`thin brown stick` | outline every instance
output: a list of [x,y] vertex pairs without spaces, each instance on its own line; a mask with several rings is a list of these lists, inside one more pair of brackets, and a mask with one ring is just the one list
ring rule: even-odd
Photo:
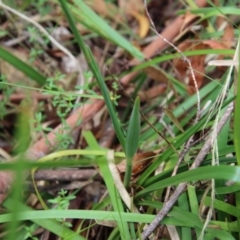
[[[145,239],[156,229],[158,225],[169,212],[172,208],[180,195],[185,191],[187,184],[186,182],[178,185],[178,186],[168,201],[164,204],[163,208],[159,211],[156,217],[151,223],[143,232],[141,237],[143,237],[140,239]],[[219,122],[218,125],[216,133],[214,136],[210,135],[206,141],[204,145],[198,154],[192,165],[189,170],[191,170],[195,169],[200,166],[200,165],[210,150],[212,146],[212,138],[219,134],[223,127],[230,117],[233,111],[234,106],[232,101],[226,111]]]
[[[35,173],[34,176],[34,180],[39,181],[39,180],[62,181],[72,181],[83,180],[87,180],[91,178],[98,173],[95,169],[54,169],[56,170],[48,169],[43,169],[45,170],[40,170]],[[102,179],[98,177],[98,180]]]

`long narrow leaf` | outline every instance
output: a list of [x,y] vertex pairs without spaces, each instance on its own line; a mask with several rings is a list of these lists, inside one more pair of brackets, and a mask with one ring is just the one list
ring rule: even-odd
[[138,96],[135,101],[134,105],[130,119],[129,125],[126,138],[126,150],[127,164],[125,176],[124,180],[124,184],[127,188],[128,186],[130,181],[132,170],[132,159],[135,154],[137,151],[139,142],[140,130],[140,101]]
[[[123,221],[121,216],[124,212],[124,208],[123,203],[115,185],[108,163],[108,158],[106,159],[105,157],[101,157],[97,162],[101,173],[102,175],[108,190],[108,194],[109,194],[114,211],[118,213],[119,217],[119,221],[117,221],[122,238],[123,237],[128,239],[130,236],[128,229],[128,225],[124,222]],[[91,132],[85,132],[84,136],[91,150],[92,149],[98,149],[100,150],[97,140],[96,140]]]
[[[46,216],[42,219],[38,211],[34,211],[29,207],[21,203],[18,203],[9,198],[3,203],[4,207],[10,211],[12,210],[12,206],[17,204],[21,210],[25,212],[22,216],[22,212],[18,212],[17,219],[15,219],[16,221],[21,220],[21,219],[25,214],[25,220],[30,220],[38,225],[64,239],[79,240],[84,240],[85,238],[81,236],[77,233],[64,226],[59,222],[59,223],[56,221],[52,219],[55,219],[59,217],[55,214],[51,215],[52,214],[44,210],[40,211]],[[9,214],[1,215],[0,218],[0,222],[8,222],[12,220],[13,214],[11,213],[7,213]],[[55,210],[56,212],[55,213],[59,211],[60,210]]]
[[140,102],[139,97],[137,97],[134,103],[134,106],[131,115],[127,133],[126,140],[126,154],[127,158],[132,158],[135,154],[137,151],[139,142],[140,130],[140,111],[139,113],[140,107]]
[[126,39],[122,36],[116,31],[112,28],[99,16],[82,1],[80,0],[75,0],[75,6],[74,6],[70,4],[68,5],[75,14],[82,24],[86,25],[89,29],[91,29],[112,42],[120,46],[127,51],[133,56],[137,58],[142,59],[144,58],[143,54],[136,48]]
[[90,68],[94,75],[97,81],[102,93],[108,109],[112,121],[118,138],[121,144],[123,149],[125,150],[125,138],[122,131],[120,123],[117,116],[112,102],[109,95],[108,90],[103,78],[94,58],[91,53],[90,49],[86,46],[75,24],[72,16],[68,9],[66,2],[63,0],[59,0],[61,4],[70,26],[79,46],[83,52],[86,59]]
[[0,47],[0,58],[14,66],[17,69],[21,71],[27,75],[30,79],[35,81],[41,85],[42,85],[45,83],[46,79],[43,75],[38,72],[33,68],[22,61],[9,52],[4,49]]
[[153,184],[136,194],[136,197],[142,197],[149,193],[159,189],[164,188],[169,186],[173,186],[183,182],[196,181],[201,180],[214,179],[218,179],[231,180],[236,182],[240,182],[240,167],[234,166],[209,166],[207,167],[203,167],[189,171],[182,173],[179,174],[173,177],[168,178],[159,182]]

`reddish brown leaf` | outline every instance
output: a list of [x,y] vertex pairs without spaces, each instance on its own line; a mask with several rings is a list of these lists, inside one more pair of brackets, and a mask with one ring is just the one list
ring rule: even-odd
[[[150,165],[154,159],[154,158],[156,155],[156,153],[152,152],[146,152],[142,153],[139,153],[135,154],[132,164],[133,164],[132,172],[132,176],[135,177]],[[123,160],[121,163],[117,164],[117,167],[120,173],[122,173],[126,171],[126,160]]]
[[[196,91],[194,81],[191,72],[189,71],[189,67],[187,63],[182,59],[174,59],[173,61],[173,65],[174,65],[177,71],[179,80],[184,82],[188,85],[187,90],[190,93],[188,94],[192,94]],[[205,55],[200,55],[196,56],[188,57],[191,62],[194,73],[198,87],[199,89],[203,85],[204,75]],[[188,50],[198,50],[205,49],[209,48],[207,44],[201,43],[197,44],[192,42],[186,41],[182,43],[177,47],[182,51],[182,52]]]

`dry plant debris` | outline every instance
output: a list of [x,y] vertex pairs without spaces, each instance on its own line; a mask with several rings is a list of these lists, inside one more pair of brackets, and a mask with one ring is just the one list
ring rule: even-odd
[[[218,0],[211,3],[205,0],[189,1],[150,1],[131,0],[107,1],[66,1],[76,28],[89,48],[99,68],[124,139],[127,139],[131,124],[133,101],[139,97],[141,109],[140,129],[128,144],[134,144],[134,140],[138,141],[138,149],[131,158],[132,168],[128,165],[129,158],[126,146],[122,144],[106,104],[102,90],[95,73],[90,70],[91,58],[85,56],[60,1],[45,0],[41,1],[16,1],[11,4],[6,1],[0,1],[0,156],[3,167],[0,172],[0,199],[2,215],[19,207],[8,203],[13,199],[17,199],[33,209],[72,210],[99,210],[106,219],[81,217],[74,219],[58,217],[59,224],[69,235],[76,234],[76,239],[124,239],[160,239],[184,239],[184,233],[191,239],[219,238],[222,233],[226,240],[240,235],[234,224],[237,217],[220,205],[219,200],[238,211],[239,196],[235,193],[237,188],[227,187],[227,181],[239,182],[238,171],[238,150],[233,150],[238,137],[233,127],[232,113],[234,109],[233,99],[238,90],[236,86],[237,72],[224,66],[224,61],[237,58],[236,47],[236,33],[239,16],[226,11],[234,8],[226,3],[222,7]],[[24,239],[50,239],[65,238],[49,223],[49,228],[31,219],[20,232]],[[210,174],[216,162],[221,166],[226,166],[228,173],[221,179],[217,173]],[[7,239],[17,235],[10,231],[18,225],[14,220],[9,225],[10,232],[2,230]],[[223,61],[223,66],[209,67],[208,62]],[[125,221],[131,213],[140,215],[131,222]],[[130,184],[125,185],[125,177],[131,168]],[[121,222],[114,212],[117,205],[119,214],[124,213]],[[181,219],[183,212],[195,219],[190,222],[188,217]],[[112,211],[113,217],[108,219],[104,212]],[[122,35],[128,44],[125,48],[121,40]],[[235,176],[228,165],[235,165]],[[194,187],[194,191],[190,194],[188,184]],[[197,176],[189,176],[194,168]],[[238,115],[235,109],[234,118],[235,123]],[[205,176],[201,164],[207,168]],[[216,192],[227,192],[218,197]],[[206,210],[200,213],[202,203]],[[218,160],[211,162],[216,153]],[[229,229],[223,219],[228,219]],[[142,54],[143,58],[137,60],[137,56]],[[86,10],[85,15],[80,13],[82,9]],[[177,179],[182,173],[183,179]]]

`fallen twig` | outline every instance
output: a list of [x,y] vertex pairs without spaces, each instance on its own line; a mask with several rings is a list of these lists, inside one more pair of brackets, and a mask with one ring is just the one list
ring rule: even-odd
[[[71,169],[56,169],[54,170],[50,169],[46,169],[37,171],[34,175],[34,180],[39,181],[37,180],[63,181],[72,181],[83,180],[87,180],[98,174],[98,172],[94,169],[73,169],[69,168]],[[98,180],[102,179],[98,177],[97,180]]]

